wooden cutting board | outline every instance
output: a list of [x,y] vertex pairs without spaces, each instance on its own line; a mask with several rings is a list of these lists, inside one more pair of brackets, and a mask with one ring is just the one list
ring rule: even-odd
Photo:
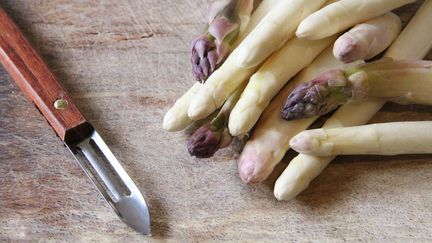
[[[23,30],[62,82],[84,114],[100,132],[145,195],[151,208],[154,240],[193,241],[211,240],[252,241],[432,241],[432,155],[419,155],[390,157],[368,156],[346,156],[337,158],[297,199],[287,202],[279,202],[273,198],[273,182],[295,153],[289,153],[284,161],[264,184],[250,186],[242,184],[237,174],[236,162],[241,145],[237,144],[221,151],[212,159],[200,160],[189,157],[184,145],[192,129],[178,133],[168,133],[162,130],[161,124],[164,113],[179,96],[193,84],[189,60],[189,41],[202,29],[207,0],[170,1],[166,0],[79,0],[0,0],[0,3]],[[0,70],[0,241],[112,241],[116,242],[150,240],[134,232],[119,220],[88,180],[67,150],[33,105],[26,100],[4,70]],[[428,107],[387,105],[371,122],[408,120],[432,120],[432,109]],[[418,3],[398,11],[404,20],[409,19]]]

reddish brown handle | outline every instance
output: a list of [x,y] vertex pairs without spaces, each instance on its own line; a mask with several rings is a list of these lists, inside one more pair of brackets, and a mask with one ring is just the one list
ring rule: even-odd
[[77,132],[84,127],[88,127],[85,119],[79,111],[53,74],[37,53],[31,46],[14,23],[7,15],[5,11],[0,6],[0,61],[8,72],[18,85],[22,91],[37,107],[45,117],[63,141],[72,140],[68,137],[75,137]]

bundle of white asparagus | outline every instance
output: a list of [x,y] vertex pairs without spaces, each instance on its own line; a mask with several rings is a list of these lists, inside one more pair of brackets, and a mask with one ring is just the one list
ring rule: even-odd
[[[364,125],[382,107],[386,100],[408,103],[432,104],[429,94],[432,89],[432,62],[417,60],[424,57],[432,47],[432,33],[429,29],[432,22],[432,0],[426,0],[403,31],[399,17],[389,11],[415,1],[411,0],[263,0],[252,12],[253,1],[216,0],[211,3],[208,34],[201,36],[201,43],[194,39],[192,58],[195,77],[199,80],[174,105],[164,116],[163,129],[170,131],[180,131],[197,120],[213,117],[211,121],[198,128],[187,145],[190,154],[200,158],[213,156],[218,149],[228,146],[233,137],[249,138],[239,158],[238,167],[240,178],[247,183],[261,182],[269,176],[290,147],[301,153],[288,166],[276,182],[274,190],[276,199],[287,200],[297,196],[338,154],[373,154],[432,153],[432,147],[427,146],[432,137],[432,122],[405,122]],[[342,105],[324,124],[323,128],[305,131],[318,117],[336,108]],[[385,56],[393,58],[369,63],[364,62],[375,58],[385,51]]]

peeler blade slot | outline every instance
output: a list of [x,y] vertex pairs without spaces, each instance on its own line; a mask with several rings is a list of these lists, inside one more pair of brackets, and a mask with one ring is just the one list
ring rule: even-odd
[[96,131],[94,131],[90,138],[90,140],[94,142],[94,146],[102,153],[107,160],[107,161],[119,179],[125,186],[128,190],[129,191],[129,195],[123,195],[126,196],[131,196],[135,194],[141,194],[135,184],[121,165],[104,141]]
[[104,188],[108,192],[115,202],[119,201],[122,197],[130,195],[130,190],[128,190],[126,185],[125,185],[112,167],[109,160],[101,152],[98,148],[94,141],[90,138],[85,140],[78,144],[78,148],[83,154],[90,165],[90,170]]
[[115,211],[118,215],[118,212],[114,204],[114,200],[113,196],[109,191],[105,189],[104,185],[103,185],[95,174],[94,169],[92,168],[90,163],[80,148],[76,148],[74,152],[76,160],[82,169],[90,179],[92,183],[96,186],[98,190],[105,199]]
[[74,145],[67,145],[76,158],[82,168],[107,201],[123,221],[136,230],[146,235],[151,235],[150,230],[150,216],[148,207],[141,193],[137,187],[103,140],[95,130],[91,136]]

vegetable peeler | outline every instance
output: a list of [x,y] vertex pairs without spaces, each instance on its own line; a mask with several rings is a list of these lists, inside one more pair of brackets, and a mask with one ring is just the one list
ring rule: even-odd
[[81,167],[105,199],[124,222],[137,231],[146,235],[150,235],[150,217],[148,207],[140,191],[92,125],[85,119],[56,78],[10,18],[0,6],[0,61],[6,70],[15,81],[27,98],[32,101],[73,155]]

